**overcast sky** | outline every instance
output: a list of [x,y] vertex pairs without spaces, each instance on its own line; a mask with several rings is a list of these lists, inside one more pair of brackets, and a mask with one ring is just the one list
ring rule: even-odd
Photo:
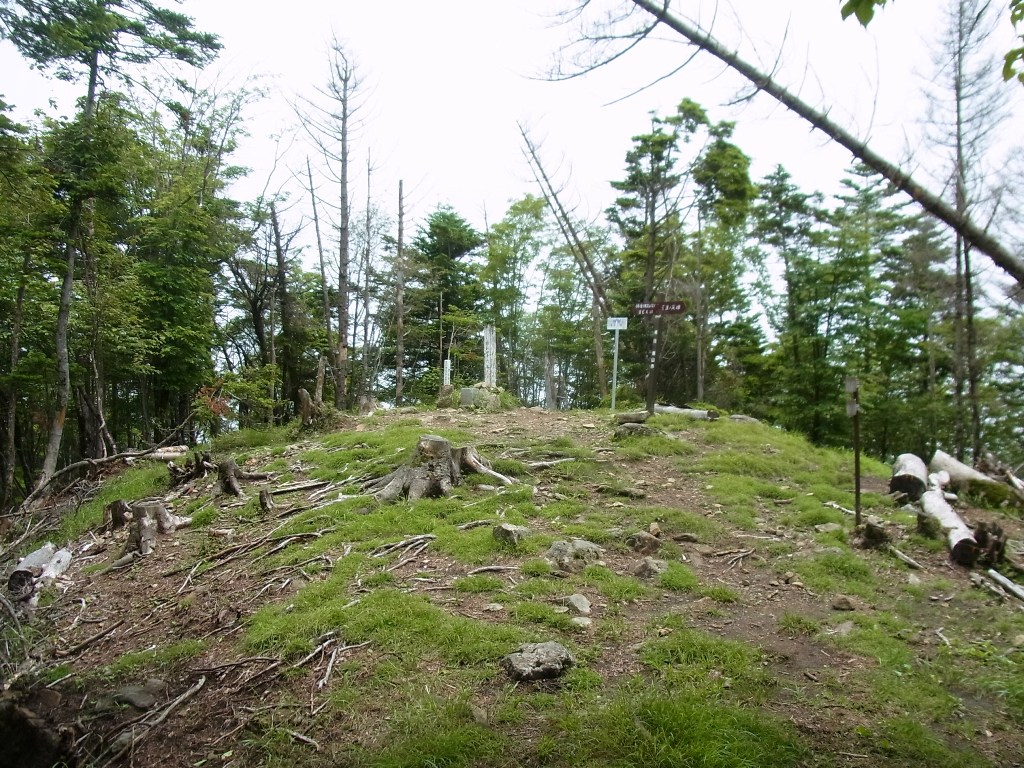
[[[702,103],[713,120],[736,120],[735,141],[752,159],[756,179],[783,163],[805,189],[833,192],[850,157],[764,96],[730,107],[744,83],[701,54],[685,69],[632,96],[628,95],[677,68],[691,53],[668,31],[606,68],[564,83],[544,79],[559,48],[573,38],[574,26],[558,25],[553,12],[571,7],[572,0],[396,0],[385,3],[345,0],[186,0],[181,7],[201,28],[221,36],[223,56],[199,82],[231,87],[257,76],[270,91],[267,98],[250,108],[245,124],[250,135],[235,159],[253,169],[248,181],[235,190],[236,196],[254,196],[264,187],[274,167],[275,135],[288,149],[270,179],[270,189],[297,189],[288,174],[302,167],[309,149],[289,103],[314,96],[327,80],[329,44],[334,37],[352,54],[365,85],[352,159],[357,208],[365,196],[363,175],[368,151],[374,164],[373,194],[383,208],[394,211],[398,180],[404,178],[409,215],[415,223],[441,204],[449,204],[478,227],[501,218],[509,201],[533,190],[516,123],[525,122],[543,146],[544,158],[570,183],[581,214],[596,219],[613,198],[608,182],[620,178],[631,137],[650,128],[649,113],[668,114],[684,96]],[[928,44],[936,39],[941,2],[899,2],[885,7],[869,30],[840,19],[838,0],[736,0],[732,3],[683,3],[690,16],[712,25],[716,35],[768,69],[776,68],[782,82],[862,136],[893,159],[903,159],[916,149],[925,106],[919,92],[931,71]],[[29,107],[45,106],[47,96],[64,91],[30,73],[6,43],[0,44],[0,92],[24,114]]]

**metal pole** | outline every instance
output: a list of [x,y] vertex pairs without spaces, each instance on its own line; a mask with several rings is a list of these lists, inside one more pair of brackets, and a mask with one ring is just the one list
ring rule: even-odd
[[614,331],[613,373],[612,384],[611,407],[613,413],[616,409],[617,377],[618,356],[619,348],[619,330],[617,327]]

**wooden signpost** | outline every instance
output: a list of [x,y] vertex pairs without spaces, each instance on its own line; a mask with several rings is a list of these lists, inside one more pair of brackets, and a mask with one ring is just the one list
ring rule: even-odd
[[655,392],[657,372],[657,364],[659,356],[659,339],[662,332],[662,316],[670,314],[682,314],[685,310],[685,304],[680,301],[663,301],[659,302],[646,302],[634,304],[631,311],[632,316],[655,317],[660,320],[655,326],[650,356],[647,383],[647,391],[646,408],[649,413],[653,413],[656,399]]

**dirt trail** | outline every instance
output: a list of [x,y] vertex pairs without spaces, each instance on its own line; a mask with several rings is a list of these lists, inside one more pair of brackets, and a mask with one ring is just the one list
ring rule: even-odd
[[[23,703],[49,722],[88,764],[132,764],[153,768],[189,765],[249,765],[244,746],[254,723],[272,717],[316,755],[332,731],[316,725],[334,681],[321,687],[329,657],[324,654],[289,671],[294,662],[248,652],[241,644],[248,620],[266,602],[291,600],[309,581],[300,567],[268,572],[262,564],[271,546],[224,555],[224,550],[269,536],[285,520],[276,516],[179,531],[161,539],[157,551],[126,570],[97,573],[98,565],[113,559],[120,543],[106,539],[73,562],[61,593],[39,612],[39,627],[48,639],[36,648],[54,683],[31,690]],[[792,557],[823,549],[811,532],[786,529],[773,522],[780,510],[765,501],[758,530],[743,530],[727,525],[699,477],[679,473],[679,457],[650,457],[623,465],[617,458],[608,420],[583,413],[551,414],[534,408],[495,414],[433,412],[379,417],[368,430],[384,429],[392,420],[418,418],[425,433],[454,426],[474,434],[482,453],[491,457],[519,441],[552,441],[563,437],[592,451],[600,471],[577,485],[577,498],[603,513],[621,513],[623,531],[639,526],[636,509],[667,508],[698,514],[724,527],[725,533],[712,542],[672,538],[680,533],[667,523],[659,533],[669,544],[656,556],[686,562],[703,586],[720,588],[721,600],[700,592],[656,590],[616,608],[616,630],[585,634],[579,639],[600,649],[588,664],[609,685],[644,672],[637,650],[662,616],[684,616],[690,626],[761,648],[766,670],[779,680],[775,695],[763,707],[793,724],[812,743],[832,751],[829,765],[868,765],[856,749],[835,749],[856,727],[869,725],[872,713],[857,709],[857,689],[846,684],[877,664],[874,659],[845,651],[828,641],[828,633],[843,632],[847,617],[832,609],[830,596],[805,587],[786,564]],[[389,572],[397,589],[413,590],[450,613],[491,623],[508,619],[488,609],[494,596],[454,593],[442,586],[473,567],[427,549],[424,554]],[[948,593],[923,597],[915,647],[922,658],[934,656],[943,640],[933,630],[975,604],[965,572],[950,565],[943,553],[916,552],[931,580],[941,579]],[[105,676],[138,652],[151,652],[151,665],[141,664],[127,682],[147,684],[156,704],[146,711],[123,703],[125,679]],[[1003,732],[971,740],[996,765],[1009,765],[1024,746],[1021,734]],[[625,547],[608,546],[603,561],[615,574],[632,575],[639,555]],[[354,681],[388,656],[371,645],[346,651],[345,659],[357,661]],[[538,472],[522,481],[536,484],[541,503],[570,479]],[[359,734],[341,727],[337,737],[369,745],[378,737],[372,716],[359,719]],[[627,481],[643,498],[613,495],[601,489],[603,465],[609,480]],[[887,592],[898,597],[911,576],[902,568],[883,570]],[[598,589],[583,587],[599,618],[608,604]],[[537,532],[561,535],[552,521],[540,516],[529,523]],[[827,708],[814,696],[840,690],[845,696]],[[227,512],[240,501],[216,494],[212,504]],[[498,678],[477,693],[480,702],[504,684]],[[215,477],[196,486],[191,498],[210,492]],[[856,613],[869,616],[879,607],[863,603]],[[494,564],[515,565],[527,558],[509,556]],[[803,632],[797,618],[823,632]],[[965,702],[964,711],[993,705]],[[298,448],[274,457],[292,460]],[[432,582],[415,581],[428,571]],[[173,710],[167,706],[187,694]]]

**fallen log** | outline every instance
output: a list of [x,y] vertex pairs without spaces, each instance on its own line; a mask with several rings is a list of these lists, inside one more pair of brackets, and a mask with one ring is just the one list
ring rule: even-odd
[[970,529],[945,499],[942,491],[930,490],[922,494],[920,501],[923,512],[938,523],[945,535],[952,560],[958,564],[970,567],[976,562],[979,551],[978,543]]
[[928,487],[928,469],[922,459],[914,454],[906,453],[898,456],[894,463],[889,486],[890,493],[897,493],[905,495],[908,501],[917,502]]
[[1018,490],[1008,483],[985,474],[961,462],[941,450],[937,450],[929,465],[932,472],[945,471],[950,476],[949,484],[959,492],[982,499],[988,504],[995,506],[1011,505],[1015,507],[1024,509],[1024,492]]
[[1014,582],[993,569],[989,569],[986,574],[995,581],[1008,592],[1018,599],[1024,602],[1024,588]]
[[713,421],[719,419],[719,414],[715,411],[687,408],[683,408],[675,406],[669,406],[655,405],[654,411],[657,413],[679,415],[695,420]]
[[507,485],[513,484],[513,480],[492,470],[473,447],[453,448],[447,439],[434,435],[423,435],[419,439],[415,456],[410,464],[403,466],[380,478],[367,481],[362,487],[381,501],[393,501],[403,496],[411,500],[446,496],[461,482],[463,469],[487,475]]

